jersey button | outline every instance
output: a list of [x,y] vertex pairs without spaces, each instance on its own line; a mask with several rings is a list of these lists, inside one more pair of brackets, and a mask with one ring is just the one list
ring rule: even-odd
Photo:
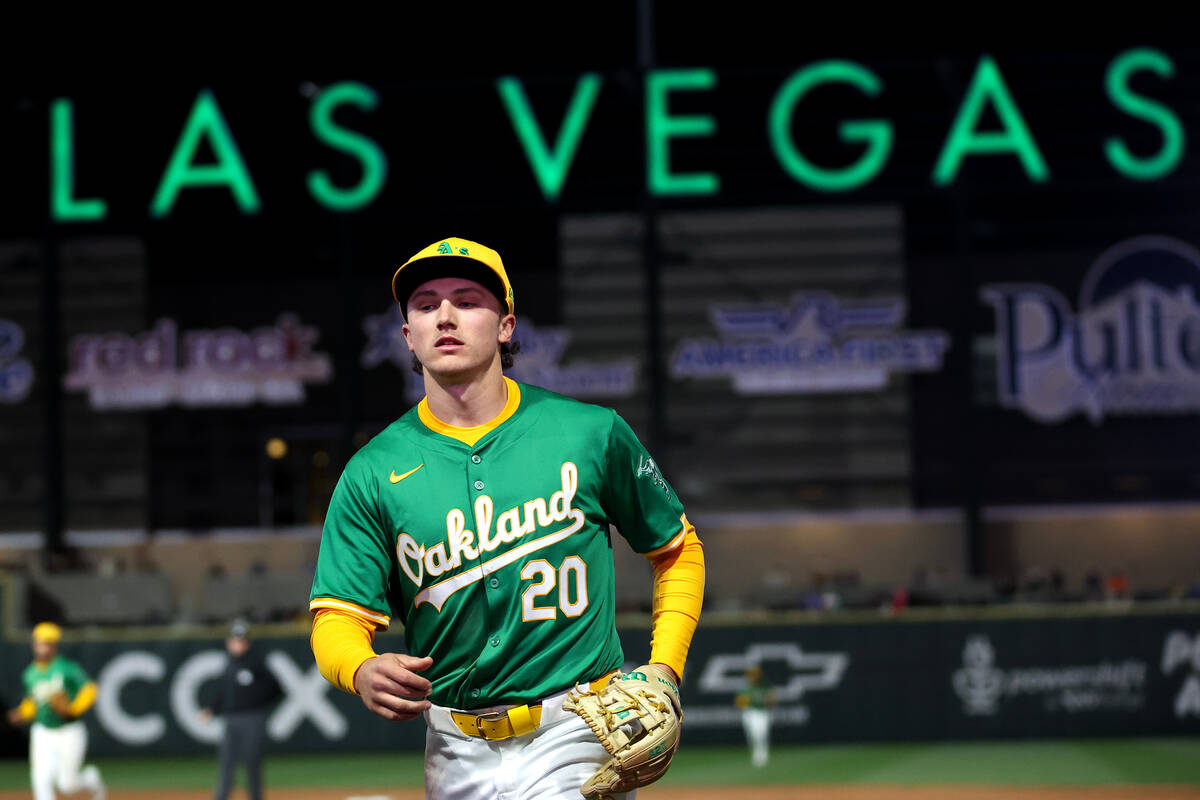
[[474,482],[474,488],[477,490],[483,490],[485,486],[483,481],[478,480]]
[[489,586],[494,589],[498,588],[500,584],[498,578],[492,577],[489,581]]
[[469,694],[472,699],[477,698],[481,695],[480,689],[476,688],[471,690],[470,690]]
[[481,463],[482,459],[479,455],[475,454],[476,455],[472,455],[471,460],[473,463],[477,464]]
[[501,644],[499,638],[492,638],[490,642],[491,646],[493,647],[497,647]]

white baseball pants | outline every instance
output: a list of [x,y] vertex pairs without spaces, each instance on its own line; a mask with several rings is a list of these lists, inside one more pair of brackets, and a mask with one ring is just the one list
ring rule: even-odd
[[104,788],[99,771],[95,766],[82,766],[87,744],[87,730],[84,722],[76,721],[54,728],[49,728],[35,722],[31,727],[30,742],[30,762],[31,778],[34,800],[55,800],[55,790],[65,795],[88,789],[94,798],[104,798]]
[[[610,756],[580,717],[561,708],[566,691],[544,698],[541,723],[533,733],[498,741],[490,741],[464,735],[451,718],[449,709],[435,705],[424,714],[428,726],[425,762],[425,787],[427,800],[581,800],[580,788]],[[633,800],[636,791],[613,796],[619,800]],[[477,710],[482,713],[508,708],[498,706]]]
[[751,749],[753,766],[765,766],[768,762],[770,712],[762,709],[749,708],[742,710],[742,720],[747,739]]

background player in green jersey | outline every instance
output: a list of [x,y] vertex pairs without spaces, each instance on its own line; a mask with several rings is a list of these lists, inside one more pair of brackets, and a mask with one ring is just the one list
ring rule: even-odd
[[[394,721],[423,716],[427,724],[426,790],[432,798],[522,797],[579,798],[579,788],[609,757],[584,722],[561,706],[569,689],[602,686],[625,661],[614,625],[614,576],[609,524],[654,565],[654,624],[647,670],[679,681],[700,610],[704,576],[702,547],[674,492],[629,427],[614,411],[512,381],[502,374],[516,322],[512,287],[498,253],[474,242],[452,238],[433,243],[400,267],[393,278],[393,294],[405,316],[404,334],[425,378],[426,398],[359,450],[346,466],[328,510],[309,604],[315,614],[312,644],[321,672],[335,685],[361,696],[368,710]],[[396,618],[404,625],[408,654],[373,652],[373,635]]]
[[766,766],[769,760],[769,743],[770,713],[776,702],[775,691],[765,683],[761,666],[752,666],[745,671],[746,687],[735,697],[735,703],[741,710],[743,727],[751,750],[752,764],[757,767]]
[[54,623],[44,622],[34,627],[32,638],[34,661],[23,671],[24,698],[21,704],[8,713],[11,724],[31,723],[30,742],[31,783],[35,800],[54,800],[56,791],[66,794],[88,789],[93,800],[101,800],[107,795],[99,771],[94,765],[83,766],[87,743],[87,729],[79,717],[89,709],[96,699],[97,687],[78,664],[57,654],[62,630]]

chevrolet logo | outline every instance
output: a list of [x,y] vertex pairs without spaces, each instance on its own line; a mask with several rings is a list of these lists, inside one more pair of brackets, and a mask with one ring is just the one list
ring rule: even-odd
[[751,666],[759,666],[768,661],[783,661],[790,673],[787,684],[775,687],[779,702],[799,701],[808,691],[831,690],[838,687],[849,664],[849,655],[843,652],[804,652],[796,641],[772,643],[751,643],[743,654],[724,653],[712,656],[700,677],[699,684],[701,691],[708,693],[736,692],[745,686],[744,671]]

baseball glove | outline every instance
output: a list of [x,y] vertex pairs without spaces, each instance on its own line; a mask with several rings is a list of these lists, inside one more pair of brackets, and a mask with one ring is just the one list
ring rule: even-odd
[[564,709],[577,714],[585,721],[612,757],[579,790],[585,797],[594,798],[613,793],[627,792],[652,783],[666,772],[679,743],[682,713],[677,686],[667,669],[656,665],[644,665],[632,672],[615,676],[606,687],[598,691],[570,692],[563,705]]
[[69,718],[74,717],[70,710],[71,702],[67,695],[61,691],[57,691],[48,699],[48,704],[55,714],[63,718]]

